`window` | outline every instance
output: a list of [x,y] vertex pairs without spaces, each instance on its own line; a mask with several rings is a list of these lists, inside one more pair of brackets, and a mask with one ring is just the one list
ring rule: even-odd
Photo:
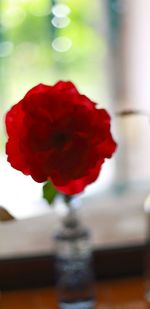
[[[3,123],[5,113],[11,105],[20,100],[29,89],[40,82],[48,84],[54,83],[58,80],[72,80],[78,87],[80,91],[85,93],[101,105],[109,109],[113,117],[113,131],[119,144],[117,153],[114,159],[106,163],[97,182],[89,187],[86,191],[82,202],[87,205],[85,216],[90,221],[90,216],[94,213],[94,222],[97,227],[101,222],[102,234],[95,229],[95,245],[107,245],[126,242],[144,241],[145,222],[142,211],[142,206],[149,189],[149,183],[150,173],[148,167],[150,152],[149,136],[150,132],[146,116],[123,118],[117,118],[114,113],[121,110],[134,109],[143,110],[147,113],[150,109],[149,101],[150,97],[149,83],[150,67],[149,58],[150,50],[149,33],[150,27],[149,4],[140,0],[136,0],[136,5],[129,0],[125,1],[121,0],[94,1],[86,0],[65,0],[59,1],[49,0],[2,0],[2,18],[0,32],[0,86],[1,102],[0,111],[1,123]],[[3,126],[0,137],[1,142],[0,197],[0,203],[9,210],[18,218],[22,218],[46,214],[45,218],[36,217],[28,221],[18,221],[14,226],[0,225],[1,235],[9,239],[9,235],[16,235],[17,231],[22,231],[24,236],[28,229],[26,236],[26,244],[20,253],[48,250],[49,246],[48,237],[39,249],[39,236],[43,240],[46,235],[46,229],[51,221],[55,224],[55,219],[50,215],[51,219],[47,218],[47,214],[53,212],[41,198],[41,185],[37,184],[27,177],[12,169],[6,161],[4,150],[6,135]],[[6,255],[6,249],[12,255],[20,245],[22,236],[18,234],[18,239],[13,247],[6,248],[4,243],[2,253]],[[138,223],[139,232],[134,222],[135,216]],[[34,238],[29,238],[35,230]],[[117,239],[121,234],[123,238]]]
[[[97,1],[76,1],[79,3],[74,3],[74,1],[50,1],[46,0],[30,1],[11,1],[7,0],[2,2],[2,16],[1,35],[0,50],[1,72],[1,107],[2,111],[1,115],[4,117],[5,113],[11,105],[19,101],[30,88],[39,83],[51,84],[59,80],[71,80],[77,85],[81,92],[86,93],[96,102],[103,102],[102,105],[107,106],[109,99],[106,83],[106,76],[104,64],[106,57],[106,41],[102,32],[102,5]],[[20,218],[28,215],[43,212],[45,204],[41,208],[42,198],[40,198],[41,188],[30,179],[13,170],[6,161],[6,157],[2,159],[1,180],[2,193],[0,197],[0,203],[6,207]],[[1,152],[3,153],[6,139],[4,130],[1,134]],[[102,184],[106,182],[109,175],[106,171]],[[26,206],[19,207],[23,200]],[[9,187],[9,195],[6,193]],[[40,202],[36,202],[39,196]],[[12,187],[12,182],[15,183]],[[33,195],[35,200],[33,202]]]

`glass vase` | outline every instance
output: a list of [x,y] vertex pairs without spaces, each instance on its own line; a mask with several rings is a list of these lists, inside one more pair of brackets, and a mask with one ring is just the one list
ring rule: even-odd
[[56,254],[56,273],[58,294],[59,308],[62,309],[91,309],[95,307],[94,284],[92,264],[92,257],[89,238],[89,232],[87,229],[83,228],[78,218],[77,218],[75,210],[69,209],[67,216],[63,220],[62,225],[59,231],[55,234]]

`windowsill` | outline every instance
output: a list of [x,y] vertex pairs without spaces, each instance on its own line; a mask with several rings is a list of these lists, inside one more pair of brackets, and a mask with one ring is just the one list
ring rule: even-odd
[[[79,212],[83,224],[90,228],[92,236],[92,241],[94,248],[107,248],[129,246],[143,244],[146,236],[146,220],[143,209],[143,203],[147,194],[147,192],[134,191],[123,192],[118,195],[113,194],[109,196],[100,198],[100,195],[92,196],[84,198],[82,207]],[[59,218],[53,210],[49,210],[46,214],[31,218],[15,221],[11,221],[4,223],[0,223],[0,242],[1,246],[0,255],[0,259],[27,256],[40,256],[49,253],[53,251],[53,245],[52,236],[55,230],[59,225]]]

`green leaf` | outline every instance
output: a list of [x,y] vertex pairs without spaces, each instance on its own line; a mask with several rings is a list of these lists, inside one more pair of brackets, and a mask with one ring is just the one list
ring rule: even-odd
[[43,186],[43,198],[47,200],[48,203],[51,204],[53,203],[56,197],[59,193],[55,188],[50,181],[47,181]]

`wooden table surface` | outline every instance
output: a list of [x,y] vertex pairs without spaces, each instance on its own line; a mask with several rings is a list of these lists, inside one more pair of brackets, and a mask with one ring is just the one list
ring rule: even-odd
[[[150,304],[148,304],[144,298],[144,280],[140,278],[131,278],[129,279],[115,280],[96,284],[97,298],[97,304],[95,309],[146,309],[150,308]],[[0,309],[58,309],[56,298],[56,290],[53,288],[43,288],[41,289],[37,289],[16,291],[6,292],[1,292],[0,297]]]

